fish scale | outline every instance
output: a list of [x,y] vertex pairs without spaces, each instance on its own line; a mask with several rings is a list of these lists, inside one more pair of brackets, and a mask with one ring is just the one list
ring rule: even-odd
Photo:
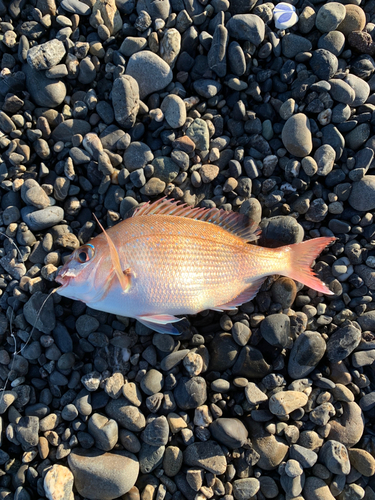
[[[133,270],[137,280],[143,284],[139,289],[140,298],[146,296],[149,304],[161,305],[168,303],[169,310],[176,314],[182,314],[187,308],[193,312],[227,299],[238,295],[238,283],[241,279],[247,255],[247,245],[239,238],[216,226],[216,232],[212,236],[212,226],[204,222],[165,215],[160,215],[157,220],[151,222],[149,217],[139,217],[139,224],[135,223],[136,219],[129,219],[131,227],[125,232],[134,236],[122,245],[122,232],[112,233],[112,238],[119,251],[120,259]],[[178,292],[171,296],[171,292]]]

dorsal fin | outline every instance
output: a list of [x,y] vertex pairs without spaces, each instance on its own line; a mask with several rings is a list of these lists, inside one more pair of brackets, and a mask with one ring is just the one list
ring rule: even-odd
[[257,225],[246,216],[246,215],[234,212],[225,211],[221,209],[213,208],[192,208],[186,204],[182,204],[177,200],[171,200],[164,197],[152,203],[147,203],[134,212],[133,217],[141,216],[160,215],[169,215],[188,218],[211,223],[217,225],[240,238],[248,242],[257,240],[260,234],[260,230]]

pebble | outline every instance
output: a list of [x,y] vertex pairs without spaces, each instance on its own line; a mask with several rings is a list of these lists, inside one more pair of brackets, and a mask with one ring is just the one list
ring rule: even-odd
[[182,466],[183,462],[183,455],[180,449],[176,446],[168,446],[165,450],[163,461],[163,468],[165,473],[168,477],[172,477],[176,476],[179,472]]
[[311,476],[306,479],[304,488],[303,489],[303,493],[305,500],[334,500],[335,497],[331,494],[330,490],[325,481],[314,476]]
[[344,5],[340,3],[336,2],[332,2],[322,6],[318,10],[315,22],[316,26],[321,32],[326,33],[333,31],[339,26],[344,19],[346,15],[346,10]]
[[299,379],[305,377],[312,372],[324,355],[326,349],[326,345],[321,335],[316,332],[310,332],[308,331],[301,334],[294,343],[289,357],[288,370],[289,375],[294,379]]
[[210,424],[209,429],[212,435],[217,441],[225,446],[230,449],[235,449],[239,448],[245,444],[248,437],[248,433],[244,425],[239,419],[233,418],[217,418],[214,422]]
[[329,360],[333,363],[346,359],[358,346],[362,338],[361,331],[353,326],[349,324],[341,328],[338,328],[330,337],[327,343],[327,356]]
[[348,475],[350,471],[350,465],[348,451],[343,444],[333,440],[327,440],[323,446],[320,451],[319,456],[320,461],[334,474],[341,474]]
[[308,399],[307,395],[301,392],[295,391],[280,391],[270,397],[269,402],[269,408],[272,414],[279,416],[286,416],[295,410],[302,407],[306,405]]
[[361,31],[364,29],[366,22],[366,17],[364,12],[362,8],[357,5],[347,4],[349,5],[345,5],[346,12],[344,20],[340,24],[337,28],[339,32],[340,30],[345,36],[349,35],[353,31]]
[[214,474],[220,475],[225,473],[227,466],[227,462],[222,449],[215,441],[208,441],[204,442],[199,442],[188,445],[183,454],[184,463],[189,466],[201,467],[205,470]]
[[309,121],[304,113],[298,113],[290,117],[286,122],[282,130],[282,140],[284,145],[288,152],[298,157],[304,157],[309,155],[312,150],[312,139]]
[[263,337],[269,344],[280,347],[285,347],[289,344],[290,328],[290,322],[289,317],[283,314],[274,314],[268,316],[261,322],[260,327],[260,332]]
[[73,491],[73,485],[74,477],[72,473],[68,468],[64,466],[59,464],[55,464],[48,470],[44,478],[44,482],[43,484],[45,493],[48,499],[49,500],[73,500],[74,496]]
[[55,80],[47,78],[44,73],[33,68],[28,63],[22,66],[22,70],[25,75],[27,89],[30,94],[32,100],[39,106],[51,108],[55,108],[61,104],[65,98],[66,94],[66,85],[60,80],[55,79]]
[[233,15],[227,24],[227,27],[229,35],[238,40],[242,40],[249,41],[256,46],[260,45],[264,39],[265,33],[265,24],[261,18],[253,14],[249,14],[241,14]]
[[126,70],[126,74],[132,77],[137,81],[139,88],[140,98],[143,99],[150,94],[163,89],[168,86],[172,79],[173,75],[170,67],[162,58],[150,51],[140,51],[131,56],[128,62]]
[[254,449],[260,456],[257,466],[266,471],[273,470],[284,460],[289,448],[285,441],[281,438],[279,436],[271,435],[264,430],[260,424],[256,422],[252,422],[252,426],[249,429],[250,435]]
[[125,129],[134,126],[139,109],[139,89],[137,81],[132,76],[124,75],[115,79],[112,90],[112,103],[115,114],[116,121]]
[[350,205],[357,210],[366,212],[375,208],[375,200],[374,196],[375,184],[375,176],[369,175],[365,175],[360,181],[352,183],[352,189],[350,193],[349,200]]
[[245,478],[243,479],[238,479],[233,482],[233,495],[236,500],[245,500],[255,496],[260,487],[259,479],[253,478]]
[[331,428],[328,438],[338,441],[347,447],[351,447],[358,443],[363,433],[364,426],[363,419],[363,415],[361,410],[357,403],[353,402],[346,403],[342,403],[343,409],[343,413],[341,417],[330,421]]
[[165,119],[168,124],[171,128],[178,128],[183,126],[186,120],[186,108],[183,100],[179,96],[173,95],[167,95],[163,100],[161,104],[161,109],[165,115]]
[[206,384],[205,380],[201,377],[193,377],[189,379],[183,376],[179,381],[174,391],[174,397],[179,408],[186,410],[193,409],[204,404],[207,398],[207,393]]
[[90,418],[88,422],[88,430],[95,440],[95,444],[98,449],[105,451],[109,451],[113,449],[116,444],[118,440],[118,426],[115,420],[109,419],[102,415],[94,413]]
[[370,477],[374,475],[375,471],[375,460],[373,456],[367,451],[363,449],[355,448],[351,448],[348,450],[350,462],[355,469],[359,472],[366,477]]
[[138,432],[144,429],[146,423],[145,418],[138,408],[134,406],[129,404],[122,396],[115,400],[110,400],[106,407],[106,414],[114,420],[124,428],[133,432]]
[[126,451],[118,451],[109,453],[105,453],[94,448],[88,449],[76,448],[68,455],[68,464],[74,476],[74,485],[80,495],[91,500],[111,500],[127,493],[134,485],[138,477],[139,469],[139,464],[135,455]]
[[39,45],[37,45],[28,50],[27,57],[27,61],[30,66],[34,69],[39,71],[43,70],[47,70],[58,64],[62,59],[66,53],[64,45],[60,40],[54,39]]

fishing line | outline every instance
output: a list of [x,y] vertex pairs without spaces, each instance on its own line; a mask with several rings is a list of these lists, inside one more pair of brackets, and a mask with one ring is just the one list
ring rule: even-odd
[[[24,345],[23,345],[19,351],[17,351],[17,339],[13,332],[13,328],[12,324],[14,311],[12,307],[10,319],[10,325],[9,329],[10,331],[10,335],[14,341],[14,345],[13,360],[3,387],[4,388],[0,388],[1,395],[0,398],[0,405],[3,403],[4,395],[10,377],[9,373],[13,370],[15,362],[15,356],[21,354],[30,342],[33,333],[35,329],[41,313],[46,303],[53,293],[54,293],[59,289],[55,288],[52,289],[43,302],[39,310],[33,326]],[[16,248],[20,259],[23,263],[23,258],[21,253],[16,243],[7,235],[3,232],[1,232],[1,236],[5,236]]]

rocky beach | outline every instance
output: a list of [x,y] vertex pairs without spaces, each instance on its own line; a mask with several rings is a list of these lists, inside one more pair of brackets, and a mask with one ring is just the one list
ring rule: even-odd
[[[0,499],[9,500],[362,500],[375,500],[375,78],[375,0],[265,2],[253,0],[0,0]],[[107,228],[130,216],[137,206],[164,196],[195,206],[244,213],[262,229],[259,245],[272,248],[322,236],[336,236],[336,241],[319,256],[313,268],[334,294],[325,296],[285,277],[269,276],[254,300],[228,312],[205,311],[182,321],[179,336],[161,335],[132,319],[100,312],[54,293],[58,269],[73,251],[101,232],[94,216]]]

